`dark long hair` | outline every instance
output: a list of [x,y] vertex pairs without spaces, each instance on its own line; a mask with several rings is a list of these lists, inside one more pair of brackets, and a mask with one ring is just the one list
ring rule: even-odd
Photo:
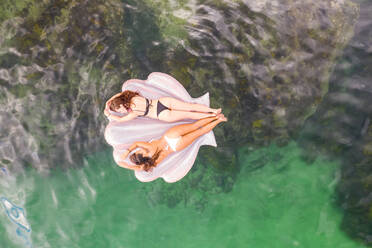
[[131,109],[130,107],[132,98],[136,96],[139,96],[139,94],[140,93],[127,90],[126,90],[112,100],[110,106],[110,110],[115,111],[119,108],[121,104],[125,107],[127,111],[130,111]]
[[143,155],[138,153],[134,153],[130,156],[130,160],[137,165],[144,165],[144,168],[142,168],[146,171],[150,171],[149,170],[157,165],[156,162],[156,161],[160,155],[160,151],[157,150],[153,156],[151,157],[143,156]]

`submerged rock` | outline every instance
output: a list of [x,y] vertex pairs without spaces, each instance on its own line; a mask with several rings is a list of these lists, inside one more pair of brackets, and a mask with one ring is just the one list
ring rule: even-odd
[[[211,196],[212,197],[216,194],[227,193],[231,191],[236,179],[236,173],[230,169],[237,165],[231,159],[226,157],[222,160],[217,160],[216,158],[210,161],[203,161],[200,159],[197,160],[188,175],[178,182],[171,184],[165,183],[164,181],[158,180],[150,184],[143,184],[144,191],[147,192],[148,201],[151,205],[164,204],[170,208],[176,207],[177,205],[181,204],[187,207],[193,207],[197,212],[202,212],[209,202]],[[218,153],[211,151],[207,151],[218,155],[220,159],[221,159],[223,153]],[[214,166],[219,166],[223,165],[228,168],[227,172],[224,168],[217,168]],[[209,157],[205,155],[200,157]],[[201,148],[202,152],[205,148]]]
[[[333,67],[335,59],[350,38],[358,10],[357,6],[349,1],[282,1],[222,1],[218,0],[180,1],[168,5],[168,1],[72,0],[53,0],[40,2],[26,1],[4,15],[6,19],[1,24],[0,51],[0,110],[1,114],[0,133],[11,131],[3,126],[11,120],[20,134],[17,138],[28,142],[21,145],[13,145],[13,149],[23,149],[16,157],[8,154],[0,162],[0,166],[17,165],[22,166],[29,165],[40,168],[77,165],[84,155],[103,147],[103,130],[106,124],[102,111],[105,100],[119,90],[122,82],[130,78],[144,78],[152,71],[162,71],[170,74],[181,81],[194,98],[210,91],[212,107],[222,107],[230,121],[215,129],[219,149],[201,149],[200,156],[201,166],[194,167],[192,172],[182,185],[195,185],[206,192],[226,192],[230,190],[239,168],[235,151],[240,144],[257,147],[269,144],[275,140],[278,144],[285,145],[291,136],[297,133],[303,123],[317,108],[328,88],[328,78]],[[184,186],[171,186],[175,189],[161,198],[171,206],[186,200],[176,189],[184,190]],[[12,146],[11,135],[2,137],[5,144]],[[191,200],[201,202],[205,194]],[[264,165],[257,162],[252,171]],[[4,155],[9,149],[5,147],[1,151]],[[7,6],[7,1],[1,3],[1,7]]]
[[[3,35],[0,39],[0,107],[1,117],[0,132],[5,134],[4,143],[19,151],[15,157],[7,160],[12,167],[30,165],[39,169],[54,167],[67,167],[81,164],[83,155],[104,147],[103,131],[106,124],[102,111],[106,99],[119,90],[122,82],[131,77],[145,77],[152,69],[159,70],[161,56],[149,56],[160,50],[161,46],[152,47],[147,44],[140,44],[143,37],[138,37],[139,29],[143,31],[151,30],[146,34],[154,39],[158,38],[157,31],[153,26],[153,17],[146,9],[146,5],[138,3],[135,9],[117,0],[67,1],[54,0],[28,5],[17,5],[18,9],[11,9],[5,16],[13,18],[3,21],[0,26]],[[11,141],[13,135],[5,136],[17,129],[16,137],[26,143],[33,143],[32,148],[28,145],[20,146]],[[1,2],[0,7],[6,6],[11,3]],[[34,12],[33,5],[38,5],[38,11]],[[147,68],[148,64],[157,66]],[[12,119],[11,127],[7,124]],[[146,49],[151,50],[148,55]]]
[[290,136],[297,132],[307,118],[312,115],[328,89],[328,79],[336,57],[340,53],[352,34],[352,29],[358,13],[357,6],[347,1],[307,1],[199,1],[194,14],[188,21],[186,28],[188,32],[188,39],[182,42],[183,47],[176,50],[168,62],[169,72],[185,84],[193,95],[210,90],[212,106],[222,107],[229,120],[223,128],[224,132],[220,132],[217,138],[231,144],[253,144],[259,146],[268,144],[276,139],[282,144],[288,142]]
[[[253,148],[269,144],[275,140],[279,145],[287,144],[291,136],[295,135],[308,117],[312,115],[328,89],[328,78],[334,65],[334,61],[352,34],[352,29],[358,13],[358,7],[350,2],[339,1],[333,2],[313,2],[261,1],[257,2],[247,1],[199,1],[194,5],[190,2],[179,4],[172,15],[183,20],[188,37],[180,36],[179,46],[171,46],[171,52],[166,62],[168,72],[181,81],[194,97],[209,91],[211,96],[211,106],[221,108],[230,121],[215,130],[218,144],[233,150],[242,145],[248,145]],[[223,148],[214,155],[201,151],[199,155],[201,160],[209,166],[223,168],[220,178],[233,179],[239,171],[239,163],[226,163],[221,158]],[[253,171],[265,165],[267,161],[262,159],[246,166]],[[167,200],[173,190],[166,188]],[[165,200],[170,205],[183,199],[177,201]],[[178,198],[180,194],[174,193]],[[178,39],[173,36],[173,41]]]
[[[2,23],[2,30],[7,34],[1,43],[3,67],[0,72],[4,103],[2,110],[8,112],[15,111],[21,123],[25,123],[41,148],[38,153],[41,160],[72,164],[83,152],[96,150],[102,143],[100,136],[105,124],[101,111],[104,101],[119,88],[122,80],[132,77],[145,77],[150,71],[159,70],[170,73],[183,83],[194,97],[207,91],[211,93],[212,106],[223,107],[230,121],[221,129],[216,130],[217,139],[222,146],[230,145],[251,144],[257,146],[266,145],[275,139],[283,145],[287,142],[291,134],[295,133],[307,117],[312,114],[328,88],[328,77],[336,57],[350,36],[357,11],[356,6],[347,1],[289,2],[285,1],[253,3],[249,1],[213,1],[185,2],[176,6],[172,18],[179,21],[179,26],[170,25],[180,32],[169,33],[172,39],[166,39],[164,33],[169,25],[164,24],[164,12],[150,10],[148,6],[156,7],[151,1],[132,3],[115,0],[105,1],[66,1],[54,0],[38,4],[39,10],[36,14],[25,8],[10,14],[25,12],[25,19],[15,17]],[[35,116],[39,116],[42,121],[36,120]],[[61,152],[66,156],[60,157]]]
[[[239,168],[239,161],[244,154],[236,154],[236,148],[244,144],[253,149],[274,142],[284,146],[291,137],[296,137],[304,122],[311,116],[300,135],[300,143],[306,148],[308,161],[312,161],[321,150],[332,151],[337,157],[344,153],[351,159],[345,160],[338,190],[340,204],[346,212],[342,228],[357,239],[371,245],[371,183],[372,143],[370,102],[372,89],[369,84],[370,75],[355,73],[355,57],[347,54],[361,53],[365,65],[370,64],[371,49],[366,27],[357,27],[356,33],[361,37],[353,41],[336,69],[353,75],[346,81],[334,78],[328,96],[328,81],[337,57],[350,39],[358,13],[358,6],[347,0],[308,1],[268,0],[252,1],[190,0],[182,1],[58,0],[38,1],[30,0],[16,1],[5,0],[0,3],[0,161],[0,166],[16,171],[27,165],[39,168],[68,167],[80,164],[84,154],[93,152],[104,147],[103,131],[106,124],[102,111],[105,100],[119,90],[122,82],[130,78],[144,78],[152,71],[162,71],[170,74],[181,81],[194,98],[210,91],[212,107],[222,107],[230,121],[215,130],[219,149],[202,148],[198,161],[186,178],[175,184],[166,184],[161,181],[146,185],[150,202],[154,204],[165,203],[169,208],[181,203],[196,206],[202,212],[210,194],[231,191]],[[254,172],[270,161],[281,160],[265,155],[251,162],[245,169]],[[188,187],[198,188],[200,193],[189,195]],[[278,171],[288,169],[282,166]],[[369,13],[367,9],[360,14]]]
[[338,198],[337,202],[344,212],[344,216],[341,228],[353,238],[372,246],[372,204],[371,195],[372,189],[371,185],[372,171],[372,127],[371,123],[372,117],[372,87],[371,83],[372,74],[370,69],[372,58],[370,46],[371,40],[366,37],[371,37],[372,23],[369,17],[372,8],[372,4],[367,2],[361,2],[360,17],[355,27],[354,36],[344,51],[343,55],[335,67],[330,83],[329,91],[313,116],[307,120],[297,142],[304,148],[304,156],[311,161],[320,154],[326,154],[332,158],[342,161],[341,174],[337,189]]
[[342,225],[342,229],[355,239],[372,246],[372,221],[372,155],[371,151],[372,145],[372,125],[370,125],[366,136],[361,139],[360,146],[354,147],[352,149],[354,156],[349,155],[352,159],[345,158],[343,161],[341,178],[337,189],[338,195],[338,203],[344,211],[344,215]]
[[[172,33],[172,42],[179,40],[179,45],[171,45],[169,55],[166,59],[167,72],[176,77],[194,97],[209,91],[211,96],[211,106],[222,108],[229,121],[219,128],[214,129],[218,144],[233,150],[242,145],[248,145],[253,148],[269,144],[275,140],[279,145],[286,145],[290,138],[296,135],[307,118],[313,114],[327,92],[329,76],[334,66],[335,60],[347,43],[352,34],[352,30],[358,14],[358,6],[350,2],[340,1],[293,2],[283,1],[199,1],[195,4],[186,1],[178,4],[173,12],[166,8],[160,13],[170,15],[184,22],[187,38],[182,31],[178,38]],[[226,163],[221,152],[229,153],[223,148],[212,153],[202,150],[199,155],[201,161],[209,167],[214,166],[223,170],[219,178],[234,179],[239,170],[239,164],[235,162]],[[183,187],[177,188],[159,186],[154,191],[150,191],[150,197],[159,196],[155,202],[161,202],[161,198],[169,207],[186,199]],[[268,162],[265,157],[248,165],[250,171],[258,170]],[[205,170],[199,166],[194,170]],[[216,182],[209,185],[217,187]],[[186,177],[183,182],[188,185]],[[160,27],[160,33],[165,31]],[[278,168],[279,171],[287,168]]]

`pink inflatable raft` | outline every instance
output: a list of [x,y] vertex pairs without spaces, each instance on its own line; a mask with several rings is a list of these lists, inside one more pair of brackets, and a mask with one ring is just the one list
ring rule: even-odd
[[[184,120],[170,123],[144,117],[138,117],[135,119],[124,122],[110,121],[105,130],[105,138],[108,143],[114,147],[113,155],[116,162],[120,161],[120,155],[132,144],[137,141],[144,141],[148,142],[153,139],[158,139],[170,128],[176,125],[193,122],[196,120]],[[200,146],[205,145],[217,146],[213,131],[210,132],[200,137],[189,146],[182,150],[171,154],[159,164],[151,171],[135,171],[135,175],[137,179],[143,182],[147,182],[152,181],[160,177],[170,183],[178,181],[186,175],[192,167],[198,153]],[[198,98],[192,98],[181,84],[175,78],[163,73],[155,72],[150,74],[146,80],[131,79],[125,82],[122,87],[122,91],[129,90],[138,92],[143,96],[149,99],[156,99],[168,96],[187,102],[201,104],[209,106],[209,92]],[[125,162],[132,164],[127,158]],[[111,112],[113,115],[118,113]]]

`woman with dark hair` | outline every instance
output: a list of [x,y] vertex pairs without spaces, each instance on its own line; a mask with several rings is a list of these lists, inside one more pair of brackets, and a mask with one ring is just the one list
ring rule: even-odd
[[[221,109],[213,109],[201,104],[187,103],[171,97],[164,97],[152,100],[146,98],[142,96],[137,92],[127,90],[115,95],[107,101],[105,111],[104,110],[105,115],[117,121],[126,121],[131,120],[139,116],[143,116],[167,122],[172,122],[184,119],[199,119],[214,116],[221,112]],[[111,115],[110,114],[109,110],[126,115],[122,117]]]
[[[117,162],[119,166],[136,171],[149,171],[160,163],[171,154],[182,150],[191,144],[199,137],[209,132],[218,124],[227,120],[223,114],[220,113],[215,116],[204,118],[192,123],[178,125],[171,128],[159,139],[148,142],[136,142],[122,153],[120,161]],[[131,152],[137,148],[139,149],[130,155],[130,161],[136,165],[130,165],[123,161]]]
[[[106,104],[105,113],[110,121],[106,127],[104,134],[105,139],[113,148],[113,157],[116,163],[123,167],[132,169],[137,179],[143,182],[148,182],[161,178],[168,183],[176,182],[185,176],[193,166],[200,147],[206,145],[218,147],[212,130],[202,135],[201,130],[207,127],[197,130],[192,129],[197,125],[195,119],[208,120],[207,124],[218,117],[224,119],[219,114],[221,110],[209,108],[210,104],[209,93],[196,98],[191,97],[183,85],[170,75],[153,71],[145,80],[137,79],[130,79],[124,82],[121,88],[122,93],[116,94]],[[196,140],[190,143],[186,148],[181,148],[186,144],[192,135]],[[139,164],[134,166],[130,166],[131,162]],[[135,154],[129,156],[131,150]],[[141,118],[142,115],[151,118]],[[136,142],[141,140],[151,142]],[[133,151],[136,147],[140,151]],[[195,135],[201,135],[197,139]],[[123,158],[128,156],[124,162]],[[190,127],[193,132],[189,131]]]

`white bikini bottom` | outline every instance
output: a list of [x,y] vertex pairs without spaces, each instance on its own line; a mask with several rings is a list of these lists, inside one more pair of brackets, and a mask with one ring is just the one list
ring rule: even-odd
[[[165,139],[171,149],[175,152],[177,147],[177,144],[181,137],[174,138],[170,138],[166,136],[164,136]],[[168,149],[168,147],[165,148]]]

